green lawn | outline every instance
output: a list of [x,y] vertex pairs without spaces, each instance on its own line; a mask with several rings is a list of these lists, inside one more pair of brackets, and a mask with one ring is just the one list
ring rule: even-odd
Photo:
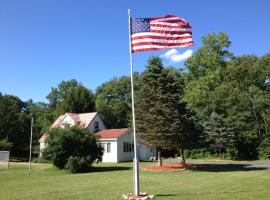
[[[0,169],[0,200],[10,199],[14,200],[33,199],[67,199],[116,200],[121,199],[122,193],[128,192],[132,192],[132,163],[108,164],[101,164],[95,165],[95,172],[80,174],[67,174],[63,171],[57,169],[49,164],[32,164],[32,175],[28,174],[28,167],[27,163],[11,163],[9,171]],[[155,195],[155,200],[205,199],[209,200],[213,199],[246,199],[270,199],[270,170],[245,169],[241,166],[234,162],[222,162],[220,166],[215,165],[199,170],[194,171],[188,170],[180,172],[150,172],[140,171],[140,176],[141,190]],[[154,164],[152,163],[141,163],[141,165]],[[217,161],[211,161],[215,164],[220,163]]]

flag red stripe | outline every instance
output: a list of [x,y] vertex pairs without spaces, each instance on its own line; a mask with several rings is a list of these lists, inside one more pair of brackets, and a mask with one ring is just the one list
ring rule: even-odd
[[180,18],[174,15],[165,15],[167,16],[153,18],[150,18],[150,20],[156,20],[170,18],[174,18],[172,17]]
[[150,32],[159,33],[174,34],[180,35],[183,34],[187,34],[185,33],[189,34],[193,34],[192,33],[191,31],[170,31],[156,30],[150,30]]
[[[189,24],[188,23],[180,19],[173,19],[169,20],[158,21],[156,22],[161,22],[174,23],[180,23],[181,22],[185,24]],[[153,22],[155,22],[154,20]],[[151,21],[152,21],[152,20],[151,19]],[[150,21],[150,23],[151,23],[151,22]]]
[[[165,22],[172,23],[176,23],[181,22],[185,24],[188,24],[186,21],[176,16],[164,16],[166,17],[154,18],[150,18],[150,21]],[[173,19],[167,19],[169,18],[175,18]]]
[[178,40],[192,38],[191,34],[190,36],[183,36],[175,37],[167,36],[169,37],[162,36],[146,35],[144,36],[140,36],[132,37],[132,41],[139,39],[157,39],[172,40]]
[[[139,52],[151,51],[158,50],[163,50],[171,47],[165,47],[163,48],[146,48],[142,49],[132,50],[132,53]],[[185,45],[175,45],[175,47],[186,47],[191,46],[194,44],[192,43]]]
[[142,42],[134,44],[132,44],[132,47],[140,46],[145,45],[155,45],[167,47],[172,46],[177,46],[178,44],[180,45],[184,45],[190,43],[192,43],[192,41],[189,41],[189,42],[173,43],[168,43],[152,42]]
[[157,27],[172,28],[193,28],[189,25],[182,25],[174,26],[159,24],[152,24],[149,26],[153,27]]

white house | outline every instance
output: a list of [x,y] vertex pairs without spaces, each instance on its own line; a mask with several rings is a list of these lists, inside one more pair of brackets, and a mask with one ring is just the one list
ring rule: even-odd
[[[129,161],[133,160],[134,156],[134,143],[132,131],[127,128],[123,128],[121,129],[105,129],[98,132],[97,133],[99,137],[99,143],[103,146],[104,150],[103,158],[103,162],[120,162]],[[141,160],[149,160],[150,157],[155,157],[156,153],[155,147],[151,149],[141,143],[139,143],[138,148],[139,149],[138,154],[138,158]]]
[[[66,113],[65,115],[61,115],[52,125],[51,128],[55,128],[60,127],[64,128],[66,124],[71,125],[79,125],[85,128],[89,128],[89,129],[97,134],[99,138],[98,142],[104,147],[103,162],[118,162],[131,161],[134,156],[134,152],[133,137],[132,133],[128,128],[114,129],[106,129],[106,128],[102,120],[99,116],[97,112],[93,113],[84,113],[80,114],[70,113]],[[138,147],[138,158],[141,160],[148,160],[152,157],[156,157],[156,152],[155,148],[149,148],[141,142],[139,142]],[[44,133],[40,139],[40,153],[45,147],[45,142],[49,134]]]
[[[67,125],[74,126],[74,125],[78,125],[84,128],[88,128],[92,131],[95,132],[99,130],[102,130],[106,128],[105,125],[100,117],[97,112],[94,112],[90,113],[82,113],[78,114],[74,113],[67,113],[63,115],[60,115],[56,120],[51,126],[50,128],[57,128],[59,127],[64,128],[66,124]],[[42,154],[42,151],[45,147],[45,142],[48,136],[48,133],[43,133],[40,139],[39,138],[40,146],[40,151]]]

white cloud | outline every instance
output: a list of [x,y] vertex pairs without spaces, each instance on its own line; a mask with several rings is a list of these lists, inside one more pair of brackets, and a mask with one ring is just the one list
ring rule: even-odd
[[164,55],[163,53],[162,57],[168,58],[172,55],[176,54],[179,52],[175,49],[172,49],[168,50]]
[[168,59],[172,62],[176,62],[174,63],[178,62],[183,61],[187,59],[192,56],[193,51],[191,50],[186,50],[185,52],[181,53],[180,53],[175,49],[170,49],[170,50],[165,53],[166,54],[161,55],[161,57]]

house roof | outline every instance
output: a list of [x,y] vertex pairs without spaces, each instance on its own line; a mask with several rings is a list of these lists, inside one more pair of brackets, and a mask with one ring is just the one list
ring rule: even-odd
[[88,127],[89,125],[97,114],[97,112],[93,112],[89,113],[67,113],[63,115],[60,115],[51,126],[51,128],[55,128],[60,127],[62,121],[68,116],[72,118],[76,124],[77,124],[84,128]]
[[98,132],[97,131],[97,135],[101,138],[99,139],[116,139],[118,138],[129,131],[129,129],[127,128],[123,128],[119,129],[105,129]]
[[[64,115],[60,115],[54,122],[50,127],[51,128],[56,128],[60,127],[61,124],[64,119],[68,116],[72,118],[76,124],[84,128],[87,128],[90,124],[97,114],[97,112],[92,112],[90,113],[65,113]],[[45,141],[48,137],[48,133],[44,133],[39,140],[39,142],[45,142]]]
[[39,140],[40,143],[45,143],[45,142],[48,137],[48,133],[43,133],[40,139]]

